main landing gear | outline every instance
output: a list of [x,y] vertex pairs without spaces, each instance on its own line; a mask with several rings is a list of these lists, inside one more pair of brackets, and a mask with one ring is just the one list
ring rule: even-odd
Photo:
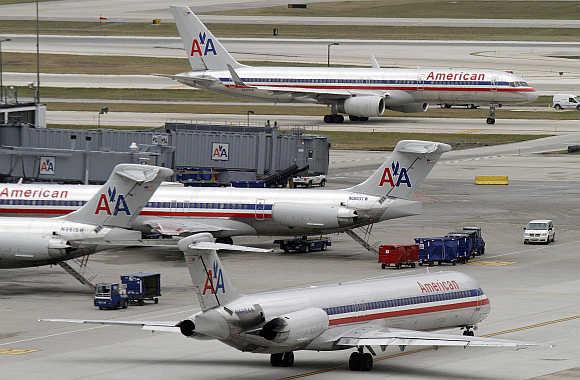
[[270,360],[272,367],[292,367],[294,364],[294,356],[293,352],[283,352],[285,353],[281,353],[271,354]]
[[496,110],[496,106],[498,106],[494,104],[490,104],[489,109],[489,113],[487,118],[486,121],[487,124],[491,125],[495,124]]
[[330,114],[324,116],[324,122],[327,123],[335,123],[340,124],[344,122],[344,116],[339,114]]
[[465,326],[465,330],[463,332],[463,336],[474,336],[473,326]]
[[359,350],[352,353],[349,359],[349,369],[352,371],[371,371],[373,367],[373,357],[371,353],[364,353],[362,346],[357,349]]

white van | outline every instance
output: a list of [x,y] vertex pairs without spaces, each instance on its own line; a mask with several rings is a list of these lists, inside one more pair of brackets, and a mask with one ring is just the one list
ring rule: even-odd
[[577,96],[570,94],[557,94],[553,96],[553,108],[557,110],[568,109],[575,109],[580,110],[580,100]]

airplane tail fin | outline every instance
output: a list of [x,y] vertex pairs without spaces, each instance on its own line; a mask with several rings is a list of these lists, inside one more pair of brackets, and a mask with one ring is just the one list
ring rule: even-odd
[[189,7],[171,6],[170,11],[174,18],[192,69],[194,71],[217,70],[227,70],[227,64],[234,68],[244,67],[240,63],[235,60],[217,39],[193,12]]
[[108,180],[92,198],[82,207],[70,214],[60,217],[65,220],[99,226],[106,226],[126,228],[130,226],[156,190],[165,179],[173,174],[172,169],[147,165],[131,164],[119,164],[114,167]]
[[410,199],[415,190],[420,186],[435,164],[442,154],[452,149],[448,144],[436,142],[413,140],[403,140],[398,142],[390,157],[368,178],[362,183],[348,189],[350,191],[380,197],[384,199],[388,197],[403,199]]
[[184,253],[184,257],[192,279],[195,294],[197,295],[202,311],[225,305],[238,298],[240,294],[225,271],[217,254],[217,250],[222,249],[241,251],[260,252],[271,252],[268,250],[234,245],[215,243],[215,238],[209,233],[198,233],[182,239],[178,242],[179,249]]

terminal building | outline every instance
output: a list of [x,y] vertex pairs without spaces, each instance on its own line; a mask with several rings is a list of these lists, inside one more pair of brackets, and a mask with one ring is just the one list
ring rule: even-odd
[[326,137],[304,134],[302,128],[286,132],[276,127],[253,127],[179,123],[167,123],[163,128],[134,131],[103,129],[66,129],[36,128],[33,123],[21,121],[11,123],[0,119],[0,180],[5,182],[18,180],[69,183],[101,184],[105,182],[114,166],[119,163],[146,163],[175,169],[176,180],[192,186],[284,186],[290,177],[299,174],[316,175],[327,173],[330,144]]

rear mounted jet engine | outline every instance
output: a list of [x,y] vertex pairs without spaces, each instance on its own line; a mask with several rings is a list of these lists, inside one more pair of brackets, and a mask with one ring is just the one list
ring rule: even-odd
[[374,117],[381,116],[385,110],[385,101],[383,97],[370,95],[368,96],[356,96],[346,99],[343,103],[339,103],[337,108],[338,112],[354,116],[363,117]]
[[391,110],[399,112],[408,113],[412,113],[425,112],[429,109],[429,104],[427,103],[410,103],[412,104],[408,104],[397,106],[389,106],[388,108]]
[[192,337],[196,334],[195,329],[195,324],[192,320],[188,319],[185,319],[178,323],[177,326],[182,334],[183,335],[187,337]]
[[267,322],[262,328],[259,335],[267,340],[293,347],[305,344],[313,340],[327,329],[329,324],[328,316],[325,311],[319,308],[311,308],[294,312],[275,318]]
[[298,203],[274,203],[272,214],[274,221],[281,224],[289,227],[304,228],[336,228],[342,226],[352,225],[358,216],[357,211],[349,208],[331,205],[302,204]]

